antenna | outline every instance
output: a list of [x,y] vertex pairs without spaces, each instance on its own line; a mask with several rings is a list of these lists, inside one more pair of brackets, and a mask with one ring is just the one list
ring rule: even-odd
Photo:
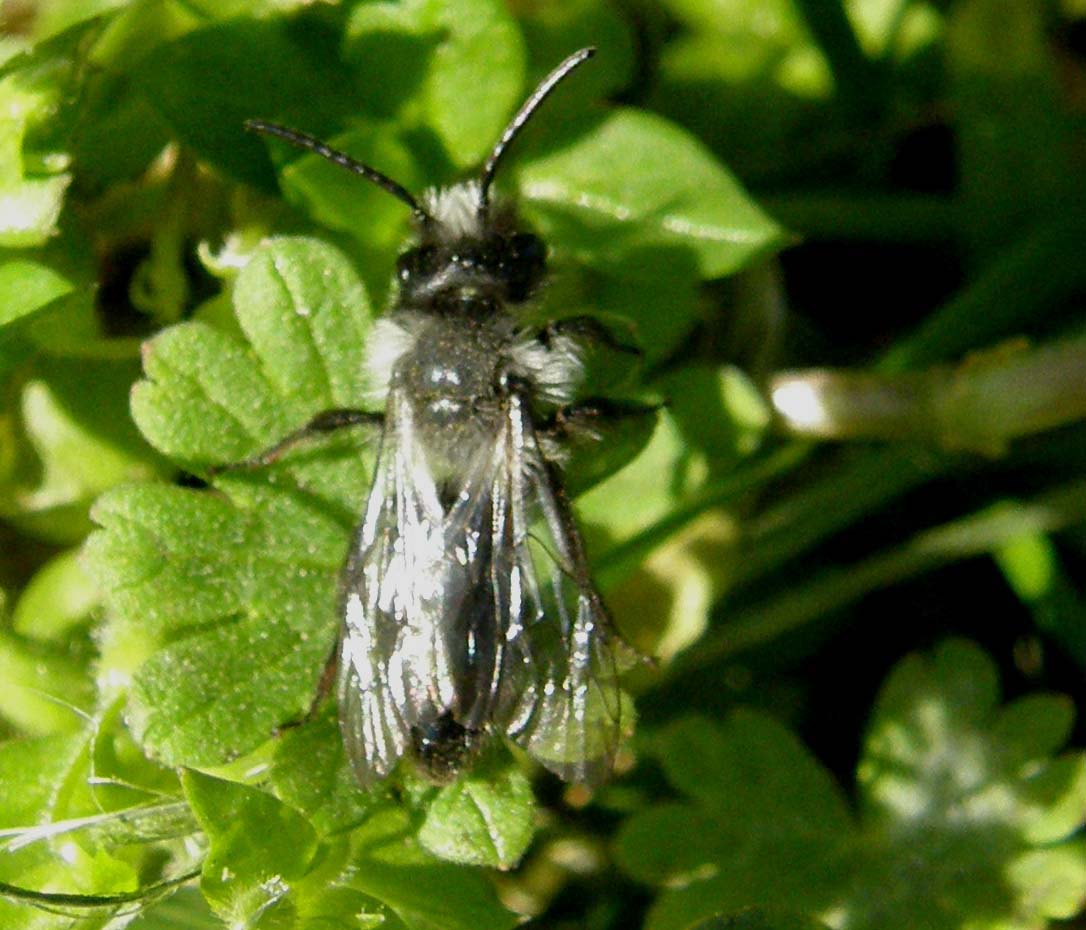
[[491,152],[483,168],[480,183],[479,212],[485,212],[489,203],[489,190],[499,164],[508,148],[534,113],[560,82],[566,78],[570,73],[595,54],[596,47],[586,47],[570,55],[557,66],[540,84],[524,103],[508,125]]
[[431,217],[419,204],[412,194],[400,184],[378,171],[329,146],[316,138],[305,133],[259,119],[249,119],[244,122],[245,128],[250,131],[279,138],[299,148],[311,151],[333,163],[367,179],[407,204],[418,221],[427,223],[432,222]]

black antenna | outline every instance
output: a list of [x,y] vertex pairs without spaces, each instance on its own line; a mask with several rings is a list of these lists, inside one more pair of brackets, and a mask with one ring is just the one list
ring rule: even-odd
[[333,163],[367,179],[407,204],[411,209],[417,220],[428,223],[433,220],[419,204],[412,194],[400,184],[378,171],[329,146],[315,137],[283,126],[258,119],[247,119],[244,124],[245,128],[250,131],[282,139],[299,148],[311,151]]
[[521,107],[506,128],[490,154],[483,168],[480,183],[479,211],[484,213],[489,203],[489,190],[500,162],[507,149],[536,110],[560,82],[579,66],[594,55],[596,51],[596,47],[586,47],[570,55],[555,68],[541,83]]

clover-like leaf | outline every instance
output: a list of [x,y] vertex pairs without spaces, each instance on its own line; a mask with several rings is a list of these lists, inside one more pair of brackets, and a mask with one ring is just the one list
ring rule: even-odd
[[363,822],[346,824],[351,829],[319,837],[303,814],[259,788],[227,781],[190,771],[183,778],[186,794],[207,833],[210,846],[204,863],[201,887],[216,912],[232,926],[351,928],[392,924],[428,930],[505,930],[516,920],[497,903],[485,879],[479,873],[438,862],[418,846],[408,814],[386,802],[372,802]]
[[695,802],[656,806],[628,820],[620,836],[619,855],[624,868],[638,879],[677,888],[663,893],[651,912],[650,928],[679,928],[716,913],[730,914],[746,906],[777,903],[810,914],[829,907],[848,873],[844,854],[851,831],[851,819],[830,777],[785,728],[762,713],[739,711],[720,727],[699,719],[689,719],[670,726],[653,746],[673,785]]
[[377,789],[366,791],[360,788],[346,759],[333,703],[329,702],[310,720],[287,731],[277,746],[270,775],[276,795],[304,813],[322,837],[344,833],[358,825],[376,805],[387,800]]
[[397,916],[409,927],[430,930],[503,930],[518,924],[517,918],[497,903],[491,885],[480,872],[436,860],[410,837],[413,828],[407,812],[386,806],[372,815],[351,837],[351,860],[353,867],[344,877],[343,885],[372,897]]
[[887,680],[873,718],[859,772],[861,816],[854,822],[826,773],[782,727],[760,714],[738,712],[722,725],[692,720],[674,724],[654,741],[651,749],[684,799],[652,808],[628,820],[619,839],[619,857],[627,871],[641,880],[666,887],[650,912],[649,928],[683,928],[716,915],[736,914],[744,907],[782,906],[846,930],[894,930],[920,926],[937,930],[963,926],[1023,930],[1076,913],[1086,899],[1086,844],[1073,837],[1086,821],[1086,759],[1081,752],[1055,756],[1071,731],[1070,703],[1053,695],[1036,695],[999,707],[995,666],[975,645],[952,640],[928,656],[907,657]]

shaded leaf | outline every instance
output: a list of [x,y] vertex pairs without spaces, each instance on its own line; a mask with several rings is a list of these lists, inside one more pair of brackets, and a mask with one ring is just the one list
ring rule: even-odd
[[618,851],[623,868],[641,880],[665,887],[650,912],[649,928],[679,928],[715,914],[733,914],[743,907],[782,906],[850,930],[960,927],[970,920],[980,927],[1030,929],[1046,919],[1071,916],[1086,900],[1086,845],[1073,837],[1086,821],[1086,758],[1080,751],[1053,757],[1069,734],[1069,703],[1053,696],[1036,695],[1000,708],[995,665],[975,645],[950,640],[929,656],[910,656],[890,674],[877,705],[858,772],[863,814],[854,825],[828,777],[783,728],[760,715],[739,711],[721,727],[694,719],[670,726],[649,745],[684,798],[632,816],[620,833]]
[[621,268],[640,249],[672,248],[693,254],[701,278],[717,278],[734,272],[759,255],[767,253],[781,241],[781,231],[745,194],[737,181],[694,138],[667,121],[640,111],[620,110],[598,120],[576,122],[577,131],[564,134],[562,148],[529,158],[517,170],[527,212],[546,234],[585,262]]
[[402,105],[408,100],[418,101],[425,124],[436,132],[455,164],[462,169],[478,165],[495,142],[522,96],[525,67],[524,42],[506,5],[497,0],[413,0],[400,4],[362,4],[353,11],[347,32],[348,54],[360,69],[360,84]]

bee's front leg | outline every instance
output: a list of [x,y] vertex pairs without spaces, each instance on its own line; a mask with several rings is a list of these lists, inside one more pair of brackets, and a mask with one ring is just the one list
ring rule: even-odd
[[598,319],[587,315],[564,318],[549,322],[540,332],[539,339],[548,348],[558,336],[569,336],[613,350],[636,356],[643,354],[639,348],[623,341],[607,326]]

